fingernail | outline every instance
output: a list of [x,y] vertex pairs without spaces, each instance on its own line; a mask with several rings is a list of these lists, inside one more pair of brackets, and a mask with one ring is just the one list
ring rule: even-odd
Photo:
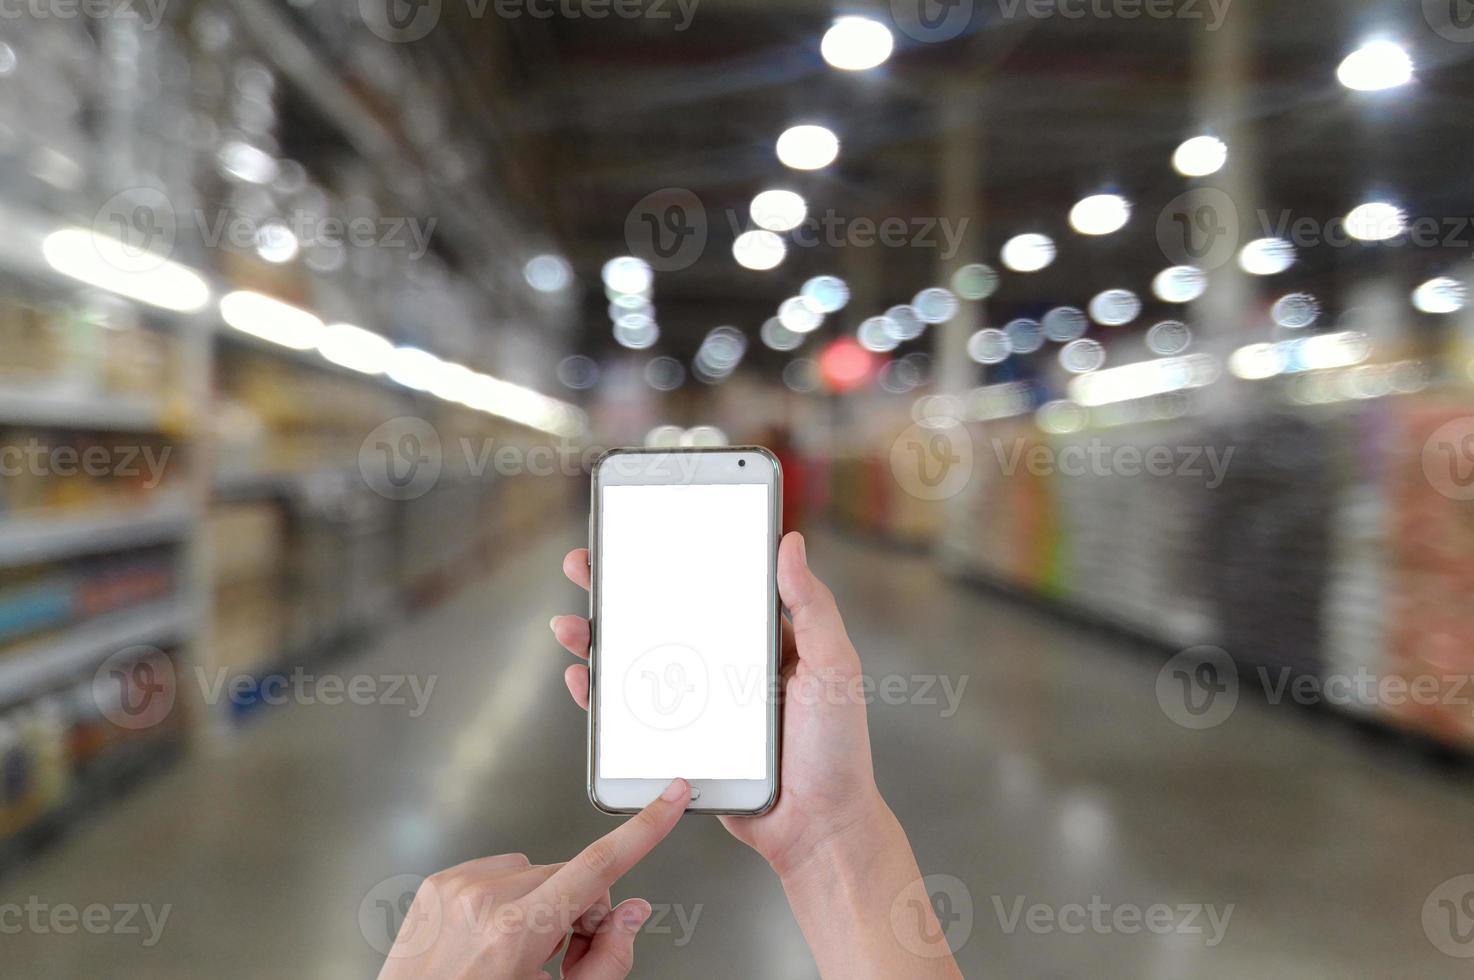
[[800,561],[807,568],[808,566],[806,554],[806,544],[803,536],[800,532],[795,532]]
[[555,615],[550,618],[549,625],[550,630],[555,631],[556,627],[556,623],[559,617],[560,616]]
[[643,900],[638,900],[620,910],[620,926],[628,931],[636,931],[641,927],[651,914],[653,908]]
[[662,793],[661,798],[667,801],[675,801],[682,798],[688,792],[688,784],[683,778],[677,778],[670,783]]

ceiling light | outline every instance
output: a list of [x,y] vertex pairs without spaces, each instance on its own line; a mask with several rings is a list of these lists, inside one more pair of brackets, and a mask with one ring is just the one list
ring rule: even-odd
[[852,71],[866,70],[884,63],[889,57],[893,48],[893,38],[888,28],[877,21],[857,16],[845,16],[837,19],[824,35],[821,42],[821,53],[825,61],[835,68]]
[[1179,146],[1174,153],[1172,161],[1173,166],[1182,176],[1197,177],[1210,175],[1220,170],[1226,162],[1228,150],[1226,144],[1216,137],[1204,135],[1188,139]]
[[47,263],[58,272],[93,286],[161,308],[181,312],[192,312],[203,308],[209,301],[210,291],[206,281],[198,273],[152,252],[143,251],[112,238],[84,229],[62,229],[49,235],[42,241],[42,253]]
[[261,293],[243,290],[229,293],[220,300],[219,308],[222,317],[228,325],[244,333],[296,350],[308,350],[317,346],[323,337],[324,325],[316,315]]
[[1124,227],[1131,215],[1131,206],[1123,197],[1113,194],[1100,194],[1087,197],[1078,202],[1071,210],[1069,220],[1072,227],[1081,234],[1097,236],[1110,234]]
[[647,262],[632,256],[621,256],[607,262],[602,268],[602,278],[608,290],[615,294],[643,294],[650,288],[653,278],[653,274]]
[[524,278],[532,288],[545,293],[556,293],[566,288],[572,282],[572,271],[567,261],[559,256],[551,254],[541,254],[529,259],[524,268]]
[[1412,302],[1415,308],[1424,313],[1440,315],[1456,312],[1464,308],[1467,298],[1467,291],[1465,286],[1457,280],[1446,277],[1438,277],[1423,283],[1412,293]]
[[739,234],[732,245],[732,253],[738,264],[746,268],[759,271],[772,269],[782,262],[786,253],[786,247],[783,240],[774,232],[763,230],[753,230]]
[[823,168],[833,162],[837,156],[839,145],[836,135],[826,127],[815,125],[800,125],[789,128],[781,134],[776,145],[777,156],[784,165],[796,170],[814,170]]
[[1359,240],[1372,242],[1389,240],[1402,233],[1406,224],[1406,217],[1403,211],[1395,205],[1385,202],[1367,202],[1353,209],[1344,219],[1347,232],[1350,236]]
[[807,208],[804,199],[798,194],[792,191],[780,189],[772,189],[761,192],[754,197],[750,206],[750,214],[755,224],[761,229],[776,232],[788,231],[798,226],[807,217]]
[[1056,256],[1056,246],[1052,239],[1045,235],[1029,233],[1016,236],[1005,243],[1001,251],[1001,261],[1008,268],[1014,271],[1027,273],[1042,270],[1051,264]]
[[850,297],[850,291],[844,280],[834,276],[819,276],[810,279],[801,287],[800,295],[807,297],[825,314],[838,311],[846,305]]
[[1197,299],[1207,290],[1207,277],[1205,271],[1192,266],[1174,266],[1164,270],[1154,278],[1152,286],[1154,295],[1165,302],[1174,303],[1187,303]]
[[1262,276],[1274,275],[1283,272],[1292,266],[1295,260],[1295,251],[1293,245],[1285,239],[1270,237],[1253,240],[1246,244],[1240,252],[1238,258],[1238,264],[1243,271],[1251,275]]
[[797,296],[785,300],[778,308],[778,320],[788,330],[801,334],[812,332],[822,325],[824,318],[823,312],[807,297]]
[[393,356],[394,347],[387,339],[349,323],[336,323],[325,327],[317,344],[318,352],[330,362],[369,375],[382,374],[387,368]]
[[1411,81],[1414,66],[1410,57],[1404,49],[1390,41],[1376,41],[1367,44],[1346,56],[1337,69],[1337,78],[1344,87],[1359,91],[1376,91],[1399,87]]

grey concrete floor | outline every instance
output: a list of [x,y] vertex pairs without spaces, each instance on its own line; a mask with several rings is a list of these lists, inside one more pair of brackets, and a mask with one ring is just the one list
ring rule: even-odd
[[[1424,902],[1439,883],[1474,869],[1470,798],[1458,781],[1299,712],[1244,703],[1224,726],[1198,733],[1176,727],[1156,705],[1157,660],[1027,608],[947,582],[925,561],[828,534],[813,535],[808,553],[835,590],[872,676],[940,675],[965,688],[953,714],[938,689],[907,680],[910,704],[878,696],[870,720],[881,787],[910,832],[923,870],[952,891],[952,936],[969,977],[1177,978],[1467,976],[1468,961],[1448,957],[1424,934]],[[523,849],[535,861],[561,860],[613,824],[584,799],[584,717],[566,698],[559,675],[568,658],[548,636],[549,615],[582,608],[582,595],[561,579],[557,559],[578,537],[570,526],[513,555],[495,575],[393,632],[363,655],[319,668],[341,676],[405,673],[437,678],[426,712],[413,718],[409,706],[297,704],[265,710],[229,737],[214,739],[0,883],[3,903],[169,905],[169,916],[155,945],[138,935],[24,931],[0,937],[0,971],[6,976],[161,978],[311,977],[333,980],[373,976],[398,880],[483,854]],[[688,818],[620,890],[649,898],[664,916],[639,943],[638,977],[810,977],[815,971],[772,874],[710,819]],[[1216,945],[1206,912],[1192,905],[1233,913]],[[1154,932],[1134,923],[1153,906],[1171,907]]]

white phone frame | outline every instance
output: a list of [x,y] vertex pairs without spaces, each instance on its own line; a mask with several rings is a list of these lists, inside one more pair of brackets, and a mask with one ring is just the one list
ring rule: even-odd
[[[668,780],[602,778],[598,770],[599,749],[598,687],[600,671],[599,623],[602,487],[622,485],[757,484],[769,486],[769,664],[764,691],[776,692],[782,653],[782,618],[776,578],[777,548],[781,535],[782,473],[777,458],[765,448],[749,447],[668,449],[614,449],[602,454],[592,469],[589,539],[590,561],[590,687],[588,721],[588,795],[595,807],[607,813],[636,813],[660,794]],[[758,815],[773,808],[779,793],[780,706],[776,697],[765,696],[768,714],[766,778],[759,780],[690,779],[693,795],[687,811],[723,814]]]

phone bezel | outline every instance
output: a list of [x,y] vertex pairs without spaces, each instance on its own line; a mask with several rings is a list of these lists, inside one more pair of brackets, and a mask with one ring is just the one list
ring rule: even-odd
[[[761,446],[709,448],[612,449],[601,455],[592,468],[589,540],[591,582],[589,594],[590,646],[590,687],[588,721],[587,790],[592,804],[606,813],[637,813],[665,788],[665,780],[602,778],[598,772],[598,726],[600,554],[602,487],[615,485],[756,484],[769,486],[769,659],[765,690],[773,692],[781,661],[781,609],[776,580],[777,547],[781,536],[782,468],[773,453]],[[690,779],[697,796],[688,807],[689,812],[756,815],[769,811],[776,802],[779,790],[779,748],[781,713],[778,699],[768,696],[767,777],[761,780]]]

